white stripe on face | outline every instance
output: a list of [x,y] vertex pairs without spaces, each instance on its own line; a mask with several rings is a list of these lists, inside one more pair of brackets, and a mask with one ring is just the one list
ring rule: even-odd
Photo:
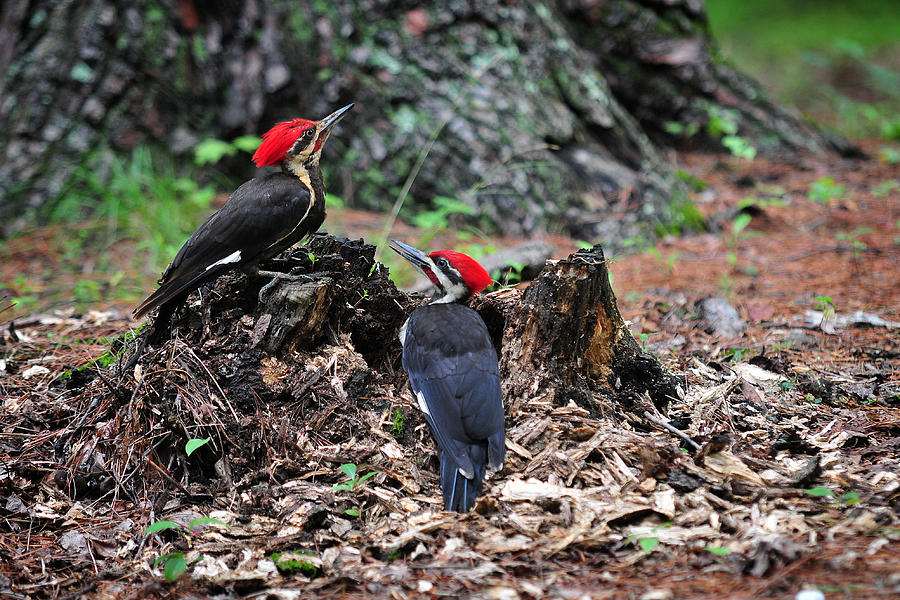
[[430,268],[438,280],[443,296],[433,301],[432,303],[449,303],[465,299],[470,294],[458,271],[451,266],[451,268],[460,282],[455,284],[443,271],[439,269],[435,263],[430,257],[426,257]]

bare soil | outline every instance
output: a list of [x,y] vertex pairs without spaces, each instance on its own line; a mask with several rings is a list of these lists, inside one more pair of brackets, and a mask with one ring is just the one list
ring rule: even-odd
[[[369,369],[361,352],[340,332],[329,332],[315,348],[298,349],[308,366],[304,372],[286,372],[279,362],[239,355],[218,363],[207,357],[227,340],[182,340],[150,353],[137,372],[87,363],[110,349],[110,340],[134,327],[127,306],[110,303],[26,316],[3,326],[0,371],[0,596],[15,598],[331,598],[485,597],[490,598],[787,598],[806,588],[819,588],[827,598],[892,598],[900,595],[900,351],[897,330],[900,319],[900,196],[897,168],[877,162],[803,156],[780,162],[691,154],[679,157],[684,169],[710,186],[692,195],[711,230],[662,240],[653,249],[614,258],[610,267],[621,310],[639,341],[680,378],[683,393],[664,414],[628,415],[605,399],[556,406],[540,392],[507,403],[508,459],[471,515],[441,512],[433,443],[395,364]],[[3,268],[4,278],[53,268],[56,259],[42,231],[19,240]],[[748,328],[733,339],[704,332],[696,302],[719,294],[735,305]],[[378,216],[346,211],[329,215],[347,235],[371,237],[382,225]],[[198,525],[192,533],[144,534],[148,525],[163,518],[187,525],[200,516],[224,522]],[[184,553],[188,571],[168,583],[155,559],[170,552]],[[827,175],[846,188],[824,202],[807,196],[814,183]],[[378,474],[350,490],[340,488],[346,462]],[[260,387],[228,388],[230,367],[252,371]],[[762,198],[744,209],[753,219],[740,233],[732,229],[743,198]],[[291,553],[306,571],[277,569],[272,553]],[[182,441],[209,433],[214,440],[187,458]],[[562,258],[577,247],[575,241],[551,236]],[[827,306],[831,300],[835,317],[806,313]]]

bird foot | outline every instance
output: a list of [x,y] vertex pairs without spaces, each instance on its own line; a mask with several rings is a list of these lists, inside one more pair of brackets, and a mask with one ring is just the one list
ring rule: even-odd
[[260,288],[258,295],[259,302],[263,302],[264,297],[271,287],[272,288],[277,282],[284,281],[313,281],[312,277],[306,274],[294,273],[295,268],[289,273],[285,273],[269,271],[258,271],[257,274],[262,277],[270,277],[272,281],[270,281]]

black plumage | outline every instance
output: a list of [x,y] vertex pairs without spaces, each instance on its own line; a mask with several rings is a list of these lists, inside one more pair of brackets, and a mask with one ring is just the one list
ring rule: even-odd
[[438,444],[440,453],[441,481],[445,509],[463,512],[469,511],[482,491],[486,465],[497,471],[502,467],[505,446],[504,435],[504,414],[498,369],[498,359],[486,327],[480,316],[470,308],[457,303],[433,303],[414,310],[405,327],[402,362],[409,375],[410,384]]
[[[283,172],[270,174],[245,182],[231,195],[226,204],[194,232],[159,279],[160,287],[135,309],[134,316],[138,319],[157,307],[159,312],[153,326],[155,336],[160,336],[174,309],[189,293],[227,270],[239,268],[248,272],[256,272],[260,262],[276,255],[317,230],[324,221],[326,194],[319,162],[323,146],[335,126],[353,105],[349,104],[319,121],[298,118],[278,123],[265,133],[253,159],[258,167],[280,166]],[[273,274],[280,279],[287,278],[282,274]]]
[[134,311],[135,318],[139,318],[152,310],[169,302],[178,303],[189,293],[227,270],[238,267],[248,270],[256,267],[259,262],[277,255],[320,227],[325,217],[325,192],[320,171],[310,181],[312,189],[296,177],[283,173],[273,173],[247,181],[233,193],[224,206],[194,232],[159,279],[160,287]]

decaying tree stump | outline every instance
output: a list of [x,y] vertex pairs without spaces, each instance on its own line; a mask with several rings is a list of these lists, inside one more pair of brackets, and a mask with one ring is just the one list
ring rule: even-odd
[[[112,471],[121,485],[183,480],[182,492],[198,493],[192,482],[214,491],[273,477],[328,472],[328,461],[351,461],[369,464],[392,477],[405,490],[438,485],[434,471],[411,457],[434,454],[423,420],[407,392],[397,332],[408,314],[425,299],[398,290],[388,277],[387,269],[374,261],[375,248],[360,241],[344,241],[318,234],[309,243],[264,266],[268,269],[307,275],[303,280],[276,283],[259,301],[259,290],[266,281],[235,272],[218,278],[211,286],[194,293],[172,315],[170,336],[159,345],[145,344],[139,356],[140,339],[128,344],[111,373],[88,386],[94,427],[74,432],[58,446],[67,467],[56,480],[73,495],[98,495],[109,491],[109,478],[98,475]],[[626,415],[637,400],[649,398],[660,408],[676,393],[673,380],[653,357],[643,354],[620,317],[601,248],[595,247],[549,263],[525,290],[505,289],[478,297],[471,303],[485,320],[499,352],[509,427],[530,416],[535,401],[552,410],[578,410],[585,414],[621,407]],[[189,457],[183,450],[188,439],[210,437],[212,442]],[[172,492],[171,485],[159,485],[160,501]],[[143,470],[146,476],[128,482],[129,475]]]
[[602,249],[597,245],[593,249],[580,251],[563,260],[549,262],[536,280],[523,291],[480,297],[475,300],[475,307],[494,331],[498,330],[497,315],[503,315],[502,331],[501,368],[507,402],[543,394],[563,405],[570,399],[586,407],[593,407],[595,395],[601,394],[627,406],[633,404],[637,396],[647,393],[657,407],[664,407],[675,394],[675,384],[656,359],[642,352],[619,313]]

